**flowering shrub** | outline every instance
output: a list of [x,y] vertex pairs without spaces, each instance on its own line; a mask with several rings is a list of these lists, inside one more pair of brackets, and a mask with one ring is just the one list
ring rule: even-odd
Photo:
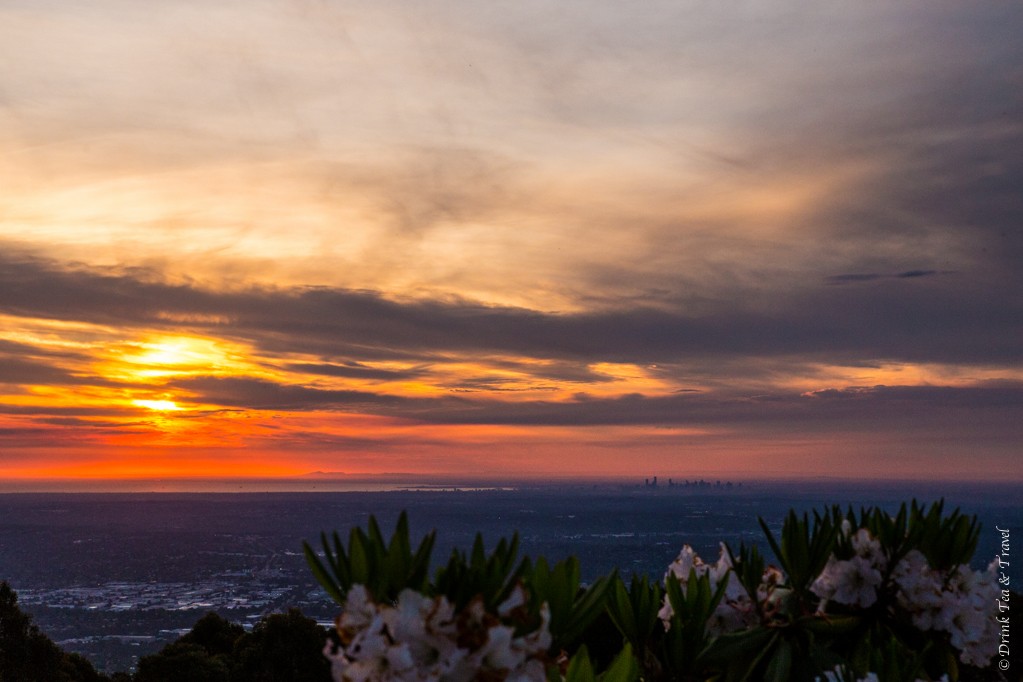
[[388,679],[405,681],[434,680],[469,681],[482,676],[490,679],[521,680],[544,680],[545,674],[546,652],[552,642],[548,628],[549,611],[542,608],[543,619],[540,627],[525,635],[515,636],[515,612],[525,604],[525,596],[521,587],[517,587],[510,598],[500,607],[496,616],[487,612],[481,599],[474,600],[458,614],[445,596],[427,597],[410,589],[402,590],[395,605],[383,605],[373,602],[364,586],[356,585],[348,592],[338,624],[339,644],[329,643],[325,653],[332,663],[332,672],[335,679],[357,682]]
[[[324,653],[331,660],[334,679],[353,682],[393,680],[545,680],[549,669],[564,670],[574,682],[594,680],[592,663],[579,638],[602,612],[613,576],[600,579],[588,587],[581,587],[578,560],[571,558],[551,566],[542,557],[534,563],[527,558],[517,562],[518,537],[501,541],[489,556],[478,534],[470,555],[455,550],[431,582],[426,576],[434,535],[428,535],[413,554],[409,540],[407,517],[402,513],[391,541],[386,543],[375,520],[371,516],[368,532],[353,528],[346,548],[335,532],[332,544],[323,536],[324,560],[306,543],[305,554],[317,578],[342,607],[337,623],[338,642],[329,642]],[[620,671],[605,682],[628,682],[636,677],[631,655],[626,650],[611,670]]]
[[[705,564],[689,545],[685,545],[677,558],[669,565],[666,575],[666,581],[670,577],[678,580],[681,592],[686,593],[688,577],[692,574],[709,577],[711,584],[724,589],[722,596],[706,625],[709,634],[718,635],[751,627],[759,622],[757,604],[763,603],[784,578],[780,570],[772,566],[768,567],[762,572],[761,581],[752,595],[743,586],[734,569],[730,554],[726,545],[722,543],[719,558],[714,564]],[[666,630],[670,629],[671,619],[675,611],[666,595],[663,608],[657,613]]]
[[898,682],[997,678],[997,671],[980,672],[997,652],[999,630],[993,612],[999,595],[993,565],[979,572],[969,568],[979,532],[978,522],[955,511],[945,516],[940,502],[926,509],[914,503],[893,516],[876,509],[843,513],[836,507],[810,517],[789,514],[777,539],[761,520],[768,544],[779,566],[769,565],[756,547],[740,546],[737,553],[723,543],[715,563],[705,563],[688,544],[668,567],[662,582],[635,575],[628,586],[615,572],[583,588],[575,558],[549,566],[544,558],[517,560],[518,540],[501,541],[489,556],[479,535],[469,556],[458,551],[429,579],[430,534],[413,554],[405,515],[388,543],[371,517],[368,533],[353,529],[346,547],[335,534],[331,545],[324,536],[323,559],[306,544],[306,555],[315,574],[341,606],[336,639],[326,646],[335,680],[355,682],[385,680],[566,680],[570,682],[631,682],[635,680],[790,680],[849,682],[875,679]]

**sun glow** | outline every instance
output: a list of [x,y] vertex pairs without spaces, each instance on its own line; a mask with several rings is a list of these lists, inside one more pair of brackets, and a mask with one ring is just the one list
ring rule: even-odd
[[132,401],[132,404],[155,411],[180,411],[184,409],[173,401],[167,400],[139,400],[137,399]]
[[217,342],[209,339],[190,337],[167,337],[156,340],[139,343],[137,352],[124,354],[122,361],[132,366],[130,371],[139,377],[161,377],[193,372],[197,370],[213,370],[223,367],[228,360],[228,355]]
[[250,348],[224,340],[194,336],[177,335],[146,336],[137,341],[114,343],[102,356],[102,360],[92,367],[99,376],[118,381],[157,383],[174,378],[193,376],[233,375],[245,372],[252,373],[255,369],[251,360],[252,353]]

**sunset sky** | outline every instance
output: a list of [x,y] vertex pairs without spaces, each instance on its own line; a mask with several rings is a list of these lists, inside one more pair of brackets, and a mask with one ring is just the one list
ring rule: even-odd
[[0,0],[0,478],[290,476],[314,471],[470,475],[850,476],[1021,480],[1023,469],[1023,4],[924,0],[913,2],[418,2],[326,0]]

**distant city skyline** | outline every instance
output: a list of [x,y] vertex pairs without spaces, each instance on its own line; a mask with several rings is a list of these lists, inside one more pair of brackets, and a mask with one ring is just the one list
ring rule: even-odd
[[292,477],[315,471],[487,477],[603,476],[744,478],[798,476],[1020,481],[1023,403],[1023,5],[919,0],[895,4],[782,2],[514,3],[163,0],[155,3],[12,0],[0,6],[0,457],[0,479]]

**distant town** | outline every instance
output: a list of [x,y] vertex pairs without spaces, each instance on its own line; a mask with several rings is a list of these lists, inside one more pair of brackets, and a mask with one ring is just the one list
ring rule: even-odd
[[741,483],[734,484],[730,481],[725,481],[717,480],[712,483],[703,479],[695,480],[683,479],[682,482],[676,482],[672,478],[668,478],[666,484],[659,484],[658,475],[653,477],[644,479],[644,486],[647,488],[678,488],[702,490],[731,490],[734,488],[741,488],[743,484]]

